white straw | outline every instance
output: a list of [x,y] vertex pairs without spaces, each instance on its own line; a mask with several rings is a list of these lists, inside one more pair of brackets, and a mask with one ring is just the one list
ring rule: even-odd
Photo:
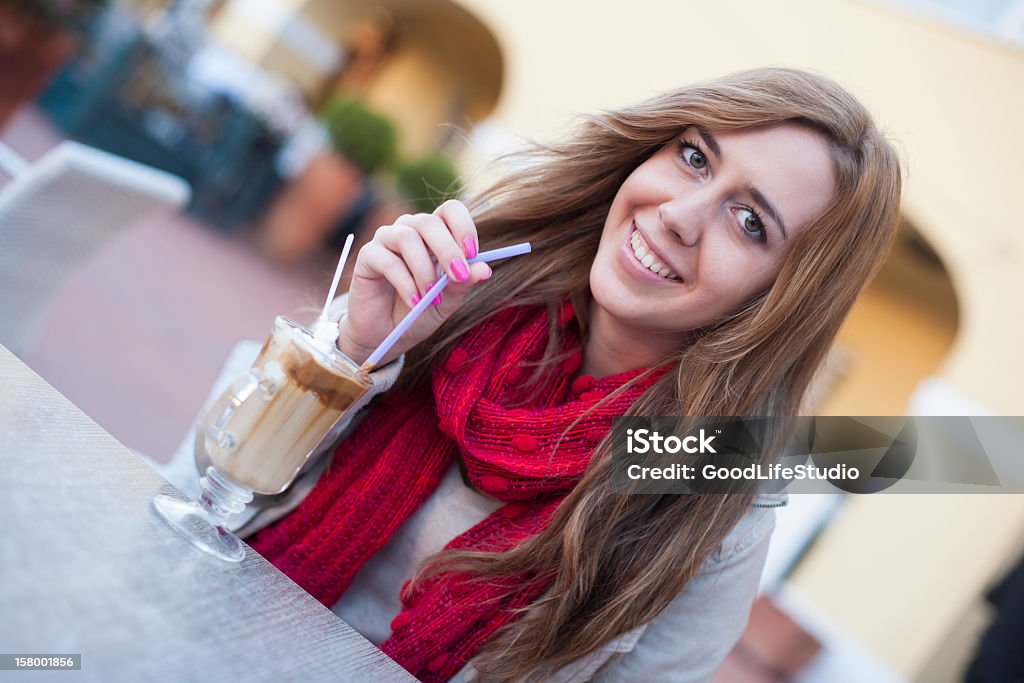
[[354,233],[350,233],[345,242],[343,248],[333,279],[324,307],[319,319],[320,323],[328,321],[328,315],[329,307],[335,296],[342,272],[343,272],[352,245],[354,240]]

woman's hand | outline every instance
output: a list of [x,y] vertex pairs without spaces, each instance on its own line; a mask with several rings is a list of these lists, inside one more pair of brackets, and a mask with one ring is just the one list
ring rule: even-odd
[[491,268],[485,263],[467,264],[466,260],[478,254],[478,240],[476,227],[467,208],[458,200],[448,200],[431,214],[402,215],[393,225],[380,227],[369,242],[359,250],[349,291],[347,314],[339,322],[338,347],[360,365],[405,316],[436,281],[443,269],[451,281],[441,296],[430,305],[380,362],[387,363],[432,334],[455,310],[470,288],[491,276]]

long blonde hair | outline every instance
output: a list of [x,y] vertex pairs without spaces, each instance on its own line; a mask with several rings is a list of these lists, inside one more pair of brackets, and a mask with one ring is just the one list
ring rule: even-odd
[[[526,152],[527,164],[471,201],[482,244],[534,243],[534,254],[498,265],[491,279],[471,292],[458,310],[429,341],[408,354],[404,386],[426,381],[434,364],[444,357],[463,334],[502,307],[546,305],[554,322],[559,301],[572,298],[586,334],[589,272],[613,197],[628,174],[687,126],[698,125],[713,131],[739,130],[789,122],[803,125],[825,136],[834,161],[835,195],[824,213],[799,234],[773,285],[717,322],[691,332],[689,341],[671,355],[675,368],[656,382],[631,408],[630,415],[723,416],[796,416],[806,389],[857,296],[883,262],[896,234],[902,175],[896,154],[859,101],[832,80],[801,70],[772,68],[745,71],[670,92],[633,107],[586,118],[570,138]],[[687,584],[748,509],[753,494],[617,495],[612,491],[610,438],[597,445],[588,472],[565,500],[546,529],[508,552],[443,551],[423,562],[415,580],[446,571],[465,571],[481,580],[513,574],[550,584],[548,591],[483,646],[474,662],[482,680],[504,681],[538,680],[658,615]],[[558,362],[558,330],[552,322],[550,345],[536,372],[537,377]]]

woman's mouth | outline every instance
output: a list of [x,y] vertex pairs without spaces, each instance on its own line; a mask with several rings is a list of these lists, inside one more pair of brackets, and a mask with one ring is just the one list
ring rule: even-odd
[[659,260],[634,225],[630,238],[630,245],[636,264],[663,279],[668,281],[681,282],[681,277],[672,272],[670,268]]

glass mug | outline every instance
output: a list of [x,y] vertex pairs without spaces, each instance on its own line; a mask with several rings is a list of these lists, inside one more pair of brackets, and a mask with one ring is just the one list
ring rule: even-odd
[[165,494],[155,497],[154,506],[162,518],[200,550],[228,561],[237,562],[244,558],[244,548],[239,538],[224,526],[228,516],[242,512],[256,493],[270,495],[281,493],[288,487],[355,402],[373,385],[371,379],[333,345],[316,340],[309,329],[283,316],[277,316],[270,336],[250,369],[238,379],[200,415],[197,422],[196,461],[210,463],[200,481],[202,493],[196,502],[186,502]]

